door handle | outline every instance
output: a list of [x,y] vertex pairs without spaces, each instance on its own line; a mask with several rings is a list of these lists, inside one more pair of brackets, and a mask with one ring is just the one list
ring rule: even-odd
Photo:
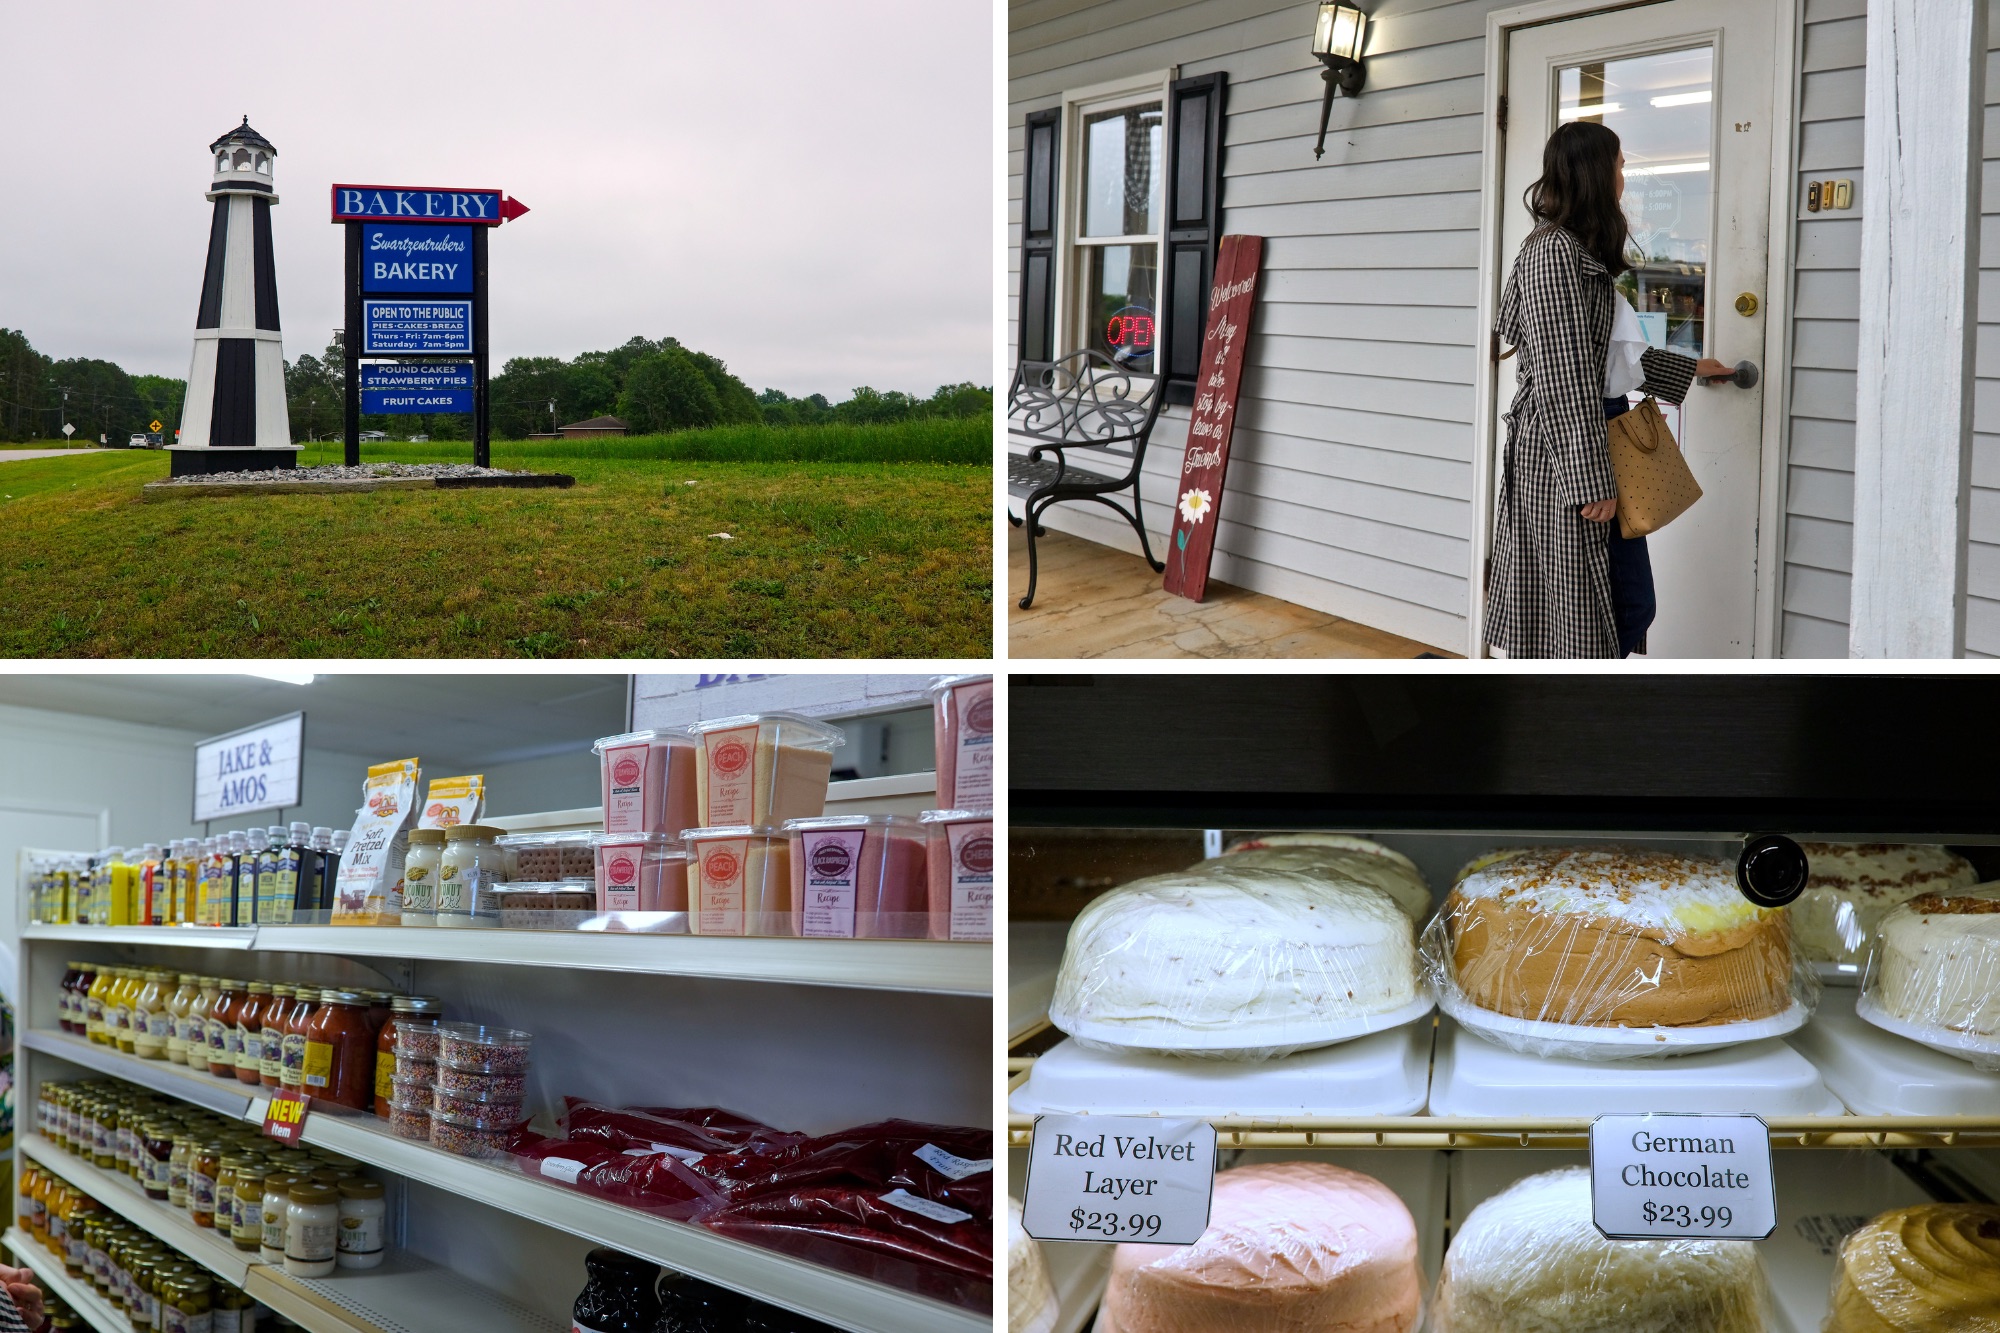
[[1746,359],[1738,362],[1733,375],[1728,377],[1725,381],[1743,389],[1753,389],[1760,381],[1760,370],[1756,364]]

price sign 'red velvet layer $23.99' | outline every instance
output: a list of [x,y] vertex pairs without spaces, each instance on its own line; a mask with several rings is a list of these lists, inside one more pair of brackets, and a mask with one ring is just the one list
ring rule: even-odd
[[1760,1240],[1772,1234],[1777,1222],[1768,1128],[1754,1115],[1602,1115],[1591,1126],[1591,1158],[1594,1223],[1610,1239],[1686,1238]]
[[1187,1244],[1197,1241],[1207,1228],[1214,1173],[1216,1134],[1206,1121],[1127,1117],[1044,1115],[1036,1119],[1023,1204],[1023,1228],[1036,1239]]

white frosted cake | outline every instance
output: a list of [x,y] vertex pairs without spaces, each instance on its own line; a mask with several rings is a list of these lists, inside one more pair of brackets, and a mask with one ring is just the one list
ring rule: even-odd
[[1369,884],[1386,892],[1419,924],[1429,917],[1433,905],[1429,884],[1413,861],[1402,854],[1373,841],[1351,835],[1306,832],[1257,835],[1232,844],[1223,856],[1202,862],[1196,869],[1251,865],[1313,873]]
[[1010,1197],[1007,1202],[1008,1218],[1008,1333],[1051,1333],[1059,1315],[1059,1308],[1038,1242],[1024,1231],[1022,1220],[1022,1206]]
[[1976,884],[1978,875],[1968,860],[1944,847],[1924,845],[1803,843],[1810,867],[1807,889],[1790,907],[1795,947],[1800,956],[1818,963],[1843,964],[1857,971],[1867,956],[1868,942],[1886,914],[1900,904],[1925,893],[1949,893]]
[[1320,1045],[1354,1034],[1340,1029],[1351,1020],[1401,1009],[1419,997],[1412,920],[1387,893],[1364,884],[1280,869],[1214,867],[1135,880],[1092,901],[1072,925],[1050,1008],[1053,1025],[1081,1039],[1108,1046],[1183,1054],[1266,1055]]
[[1578,1167],[1529,1176],[1474,1208],[1452,1239],[1439,1284],[1432,1327],[1456,1333],[1763,1333],[1767,1329],[1765,1283],[1752,1242],[1694,1240],[1610,1241],[1593,1226],[1589,1171]]
[[1638,848],[1554,848],[1517,849],[1468,872],[1453,888],[1440,915],[1447,931],[1452,976],[1471,1004],[1512,1017],[1574,1025],[1624,1027],[1709,1025],[1769,1018],[1790,1008],[1791,954],[1784,912],[1757,907],[1742,896],[1730,866],[1717,859]]
[[2000,1036],[2000,882],[1943,894],[1925,894],[1895,909],[1882,921],[1868,985],[1877,1003],[1894,1018],[1982,1037]]

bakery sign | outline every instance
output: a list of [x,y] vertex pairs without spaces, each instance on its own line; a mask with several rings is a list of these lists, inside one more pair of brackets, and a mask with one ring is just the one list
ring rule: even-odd
[[1208,317],[1182,469],[1177,484],[1173,531],[1163,579],[1163,589],[1196,602],[1203,600],[1212,553],[1251,320],[1261,266],[1263,237],[1235,235],[1222,237],[1208,304]]
[[196,743],[193,821],[200,823],[256,811],[282,809],[300,804],[300,778],[304,713],[297,712]]
[[1678,1238],[1762,1240],[1776,1229],[1775,1197],[1768,1127],[1757,1115],[1656,1114],[1601,1116],[1592,1123],[1591,1140],[1593,1220],[1600,1233],[1613,1240]]
[[1215,1164],[1216,1134],[1213,1126],[1204,1120],[1049,1114],[1036,1118],[1023,1199],[1023,1229],[1038,1240],[1193,1244],[1208,1227]]

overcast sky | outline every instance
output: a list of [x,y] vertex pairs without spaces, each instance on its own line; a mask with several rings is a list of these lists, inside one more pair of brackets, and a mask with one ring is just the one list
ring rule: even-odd
[[760,0],[565,0],[278,5],[0,0],[0,47],[8,51],[0,158],[0,326],[18,328],[46,355],[108,358],[134,373],[187,375],[210,219],[208,145],[243,117],[277,147],[274,240],[286,357],[322,352],[342,316],[343,229],[329,222],[328,185],[343,182],[500,188],[534,210],[493,235],[490,258],[494,369],[516,355],[565,355],[666,334],[720,357],[753,387],[843,397],[858,384],[926,393],[942,383],[992,380],[992,8],[978,0]]

